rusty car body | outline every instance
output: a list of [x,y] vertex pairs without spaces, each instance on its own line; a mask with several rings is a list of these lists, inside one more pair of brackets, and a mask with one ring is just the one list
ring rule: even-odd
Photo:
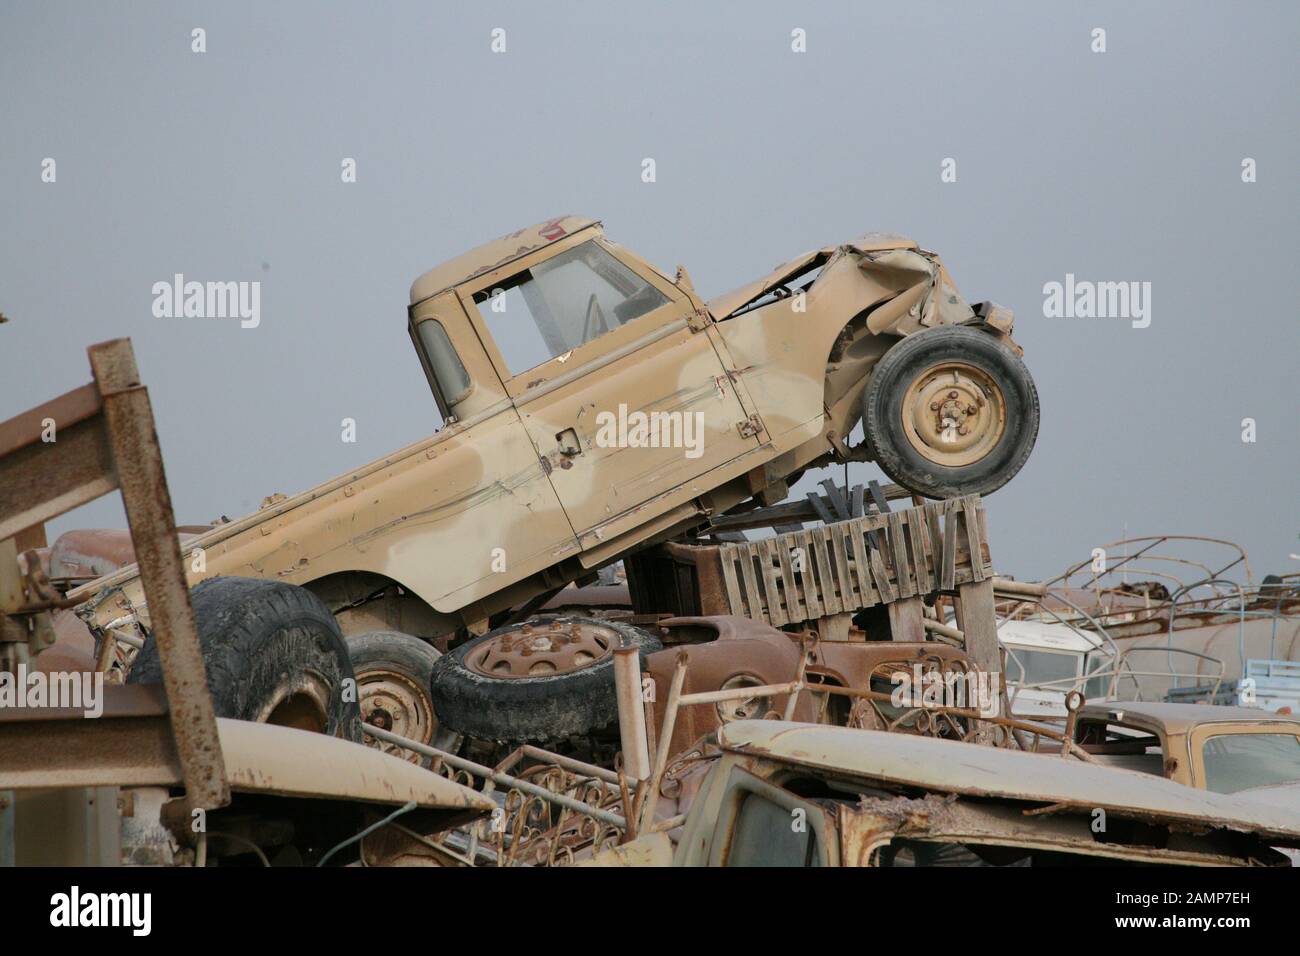
[[[674,672],[683,655],[688,668],[681,690],[683,694],[779,685],[797,677],[803,655],[805,679],[822,687],[865,688],[889,696],[897,686],[892,675],[918,668],[925,672],[970,674],[975,667],[964,650],[934,641],[812,641],[806,645],[791,634],[745,617],[670,618],[659,625],[677,640],[663,650],[646,656],[646,672],[653,683],[654,725],[663,725]],[[941,736],[961,736],[966,727],[960,719],[947,728],[939,718],[931,724],[920,710],[892,706],[889,701],[803,694],[793,703],[793,720],[908,733],[933,732]],[[659,742],[675,755],[684,752],[696,741],[735,721],[784,714],[792,695],[757,692],[753,697],[683,706],[674,720],[672,740]]]
[[1264,807],[1243,798],[1197,790],[1130,771],[933,738],[770,720],[745,720],[721,728],[712,751],[696,760],[690,798],[673,831],[652,830],[622,845],[603,848],[589,861],[592,865],[759,866],[1050,865],[1104,862],[1111,865],[1288,866],[1287,856],[1269,847],[1300,845],[1300,815],[1282,807]]

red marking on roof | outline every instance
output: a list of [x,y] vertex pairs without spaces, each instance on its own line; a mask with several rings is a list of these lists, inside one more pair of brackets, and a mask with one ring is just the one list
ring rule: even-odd
[[548,241],[554,241],[566,235],[567,231],[558,223],[565,217],[561,217],[544,224],[539,230],[539,234]]

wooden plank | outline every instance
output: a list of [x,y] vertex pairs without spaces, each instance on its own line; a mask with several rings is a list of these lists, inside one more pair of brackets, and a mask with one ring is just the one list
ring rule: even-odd
[[837,531],[842,522],[821,528],[823,544],[826,553],[830,578],[830,587],[834,589],[836,601],[839,605],[839,613],[853,610],[851,591],[846,591],[844,575],[842,574],[845,562],[837,546],[839,539]]
[[890,581],[889,576],[882,558],[880,549],[872,545],[869,551],[869,558],[872,574],[875,580],[875,586],[882,602],[888,603],[896,600],[896,592]]
[[935,578],[937,583],[941,575],[942,537],[940,521],[941,509],[941,504],[937,502],[929,502],[924,507],[926,516],[928,551],[930,555]]
[[873,584],[863,529],[856,523],[850,531],[850,536],[854,559],[854,569],[858,582],[861,606],[865,607],[872,606],[880,603],[880,596]]
[[743,531],[716,531],[712,533],[713,539],[719,542],[744,542],[749,540]]
[[923,621],[924,613],[922,600],[918,596],[892,602],[887,606],[891,632],[892,641],[924,642],[926,638]]
[[777,547],[774,539],[770,538],[758,541],[762,574],[767,603],[769,622],[774,626],[779,626],[790,622],[783,604],[776,568],[778,562]]
[[852,487],[849,493],[849,509],[851,518],[861,517],[864,513],[864,485],[858,484]]
[[738,572],[736,565],[738,550],[747,554],[747,549],[737,547],[732,544],[727,544],[720,547],[724,581],[731,612],[738,616],[748,616],[748,611],[743,602],[740,585],[737,579]]
[[840,613],[843,609],[837,594],[828,556],[824,528],[810,529],[809,535],[817,563],[818,579],[823,614]]
[[814,492],[808,492],[806,496],[810,504],[813,508],[818,518],[824,523],[830,523],[835,520],[834,516],[824,499],[819,495]]
[[846,611],[855,610],[862,606],[861,596],[855,590],[850,569],[849,543],[848,538],[849,526],[846,522],[829,527],[828,531],[840,588],[842,608]]
[[846,501],[839,488],[832,479],[825,479],[819,483],[826,492],[825,496],[837,520],[844,520],[850,517]]
[[753,544],[738,545],[737,555],[740,561],[745,595],[749,617],[771,623],[764,607],[761,591],[758,584],[754,565],[756,550]]
[[1001,671],[1001,656],[996,624],[992,578],[983,581],[964,584],[959,587],[957,607],[959,626],[965,636],[965,650],[977,668],[990,673]]
[[801,596],[801,588],[793,568],[793,563],[790,554],[792,543],[789,539],[782,537],[776,550],[780,564],[781,578],[785,590],[787,619],[791,622],[803,621],[809,618]]
[[911,542],[916,576],[916,583],[919,594],[928,594],[933,590],[932,577],[930,566],[930,557],[926,547],[927,530],[925,525],[926,517],[923,509],[917,508],[908,510],[906,524]]
[[884,492],[876,479],[868,481],[868,488],[873,502],[880,513],[887,513],[891,510]]
[[964,525],[969,546],[972,576],[972,580],[976,582],[983,581],[986,576],[982,555],[983,551],[983,546],[978,509],[978,499],[973,496],[969,496],[963,500]]
[[940,587],[945,590],[952,590],[955,586],[956,554],[958,527],[956,507],[956,502],[950,498],[944,504],[942,565]]
[[811,543],[811,533],[809,529],[799,533],[799,545],[803,552],[803,570],[800,575],[800,580],[803,587],[802,596],[805,602],[809,619],[823,616],[824,612],[821,601],[814,571],[815,559]]
[[901,512],[891,512],[888,517],[888,536],[891,548],[899,598],[909,598],[916,594],[907,553],[905,533]]

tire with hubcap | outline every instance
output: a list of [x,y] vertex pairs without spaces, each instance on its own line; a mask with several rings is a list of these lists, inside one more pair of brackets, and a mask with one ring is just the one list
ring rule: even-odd
[[[439,725],[429,689],[433,668],[441,655],[432,645],[416,637],[397,631],[372,631],[347,638],[348,651],[357,680],[357,693],[363,725],[372,724],[412,740],[446,751],[454,751],[461,742],[460,735]],[[367,736],[365,743],[415,763],[430,766],[432,759]]]
[[545,742],[590,735],[616,724],[617,710],[613,673],[613,651],[620,646],[636,646],[643,656],[661,649],[659,640],[644,630],[619,622],[568,615],[532,619],[503,627],[471,640],[442,656],[432,669],[431,692],[439,723],[469,737],[502,743]]
[[863,421],[867,439],[882,470],[897,483],[917,493],[936,499],[976,493],[988,494],[1004,485],[1020,470],[1034,446],[1039,426],[1039,403],[1035,385],[1021,359],[990,334],[965,326],[942,326],[909,335],[885,353],[873,371],[863,397]]

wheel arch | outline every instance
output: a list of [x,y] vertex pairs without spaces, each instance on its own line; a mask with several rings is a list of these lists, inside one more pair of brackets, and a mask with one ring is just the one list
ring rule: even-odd
[[335,616],[345,637],[380,630],[392,630],[431,640],[452,634],[462,624],[460,617],[439,612],[409,587],[389,576],[366,570],[351,570],[327,574],[302,585],[320,598]]

